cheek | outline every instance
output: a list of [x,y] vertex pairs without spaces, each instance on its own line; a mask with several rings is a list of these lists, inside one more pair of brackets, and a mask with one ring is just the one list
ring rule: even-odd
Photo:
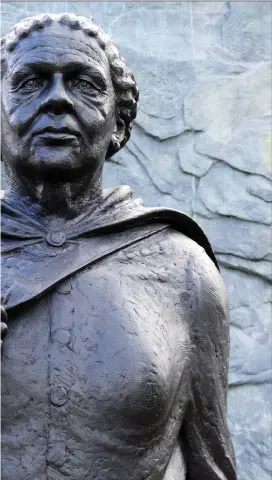
[[28,125],[32,120],[38,107],[38,103],[37,99],[30,98],[26,98],[22,99],[19,95],[7,95],[7,98],[4,104],[4,112],[5,116],[8,120],[8,122],[13,131],[19,135],[28,127]]
[[88,101],[84,102],[84,106],[82,109],[82,104],[76,109],[79,113],[80,119],[82,123],[85,127],[87,131],[98,136],[103,132],[103,136],[108,133],[110,137],[115,124],[115,107],[112,101],[102,101],[98,99],[92,99],[92,101]]

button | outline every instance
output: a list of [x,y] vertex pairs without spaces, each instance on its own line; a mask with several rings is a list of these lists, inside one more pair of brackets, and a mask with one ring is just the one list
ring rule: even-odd
[[51,233],[48,233],[46,237],[46,242],[52,246],[56,246],[59,247],[63,245],[66,241],[66,237],[64,233],[60,232],[55,232]]
[[71,291],[72,287],[71,283],[68,281],[64,282],[63,282],[57,286],[57,290],[58,292],[63,294],[67,294]]
[[49,448],[47,454],[46,459],[49,464],[51,464],[56,467],[61,467],[65,463],[66,457],[66,451],[58,446]]
[[71,337],[70,332],[64,329],[59,328],[52,333],[53,341],[55,341],[59,343],[64,345],[68,345],[71,341]]
[[61,386],[57,386],[59,387],[53,387],[50,392],[50,400],[52,404],[56,406],[60,406],[64,405],[67,401],[68,399],[68,393],[65,387]]

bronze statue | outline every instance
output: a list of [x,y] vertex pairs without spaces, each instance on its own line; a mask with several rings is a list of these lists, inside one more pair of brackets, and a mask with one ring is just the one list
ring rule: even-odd
[[171,209],[145,208],[140,200],[132,200],[129,187],[120,187],[102,191],[101,180],[104,161],[120,150],[129,139],[132,122],[136,115],[138,92],[134,77],[110,39],[88,18],[64,15],[40,15],[22,20],[2,41],[2,158],[7,172],[9,185],[2,199],[2,311],[4,341],[2,351],[2,480],[9,480],[129,480],[236,480],[234,456],[226,419],[226,406],[229,338],[225,290],[211,246],[201,228],[187,215]]

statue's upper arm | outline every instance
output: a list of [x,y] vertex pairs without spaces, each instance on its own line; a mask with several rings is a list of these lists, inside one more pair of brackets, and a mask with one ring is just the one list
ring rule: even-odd
[[221,276],[217,268],[202,248],[193,242],[189,243],[185,241],[188,249],[185,256],[186,260],[186,271],[190,278],[190,291],[193,296],[189,327],[191,342],[191,392],[180,435],[186,459],[187,473],[187,479],[206,478],[213,480],[236,480],[234,453],[227,425],[227,392],[229,341],[229,332],[227,299],[225,287]]

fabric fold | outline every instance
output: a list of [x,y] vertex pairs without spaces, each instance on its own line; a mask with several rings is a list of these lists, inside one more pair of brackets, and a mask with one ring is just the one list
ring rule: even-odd
[[[133,200],[131,189],[126,186],[105,190],[100,203],[93,206],[83,215],[78,217],[75,222],[62,229],[62,233],[66,239],[64,247],[58,248],[52,248],[47,242],[49,232],[28,214],[13,206],[3,199],[1,204],[2,216],[2,300],[7,310],[17,307],[39,297],[65,279],[108,255],[135,243],[166,228],[171,227],[195,241],[203,248],[219,270],[217,262],[211,246],[205,234],[198,224],[186,214],[173,209],[157,208],[145,208],[139,199]],[[44,254],[34,254],[35,248],[44,249]]]

